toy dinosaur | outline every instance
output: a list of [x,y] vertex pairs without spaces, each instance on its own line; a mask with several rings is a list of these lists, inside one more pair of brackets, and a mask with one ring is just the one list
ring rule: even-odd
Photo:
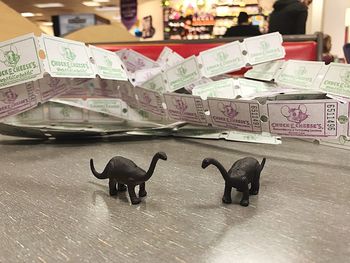
[[[153,174],[156,164],[159,159],[167,160],[167,155],[163,152],[157,152],[154,156],[152,160],[149,168],[147,172],[139,167],[132,161],[126,158],[119,156],[113,157],[108,163],[102,173],[98,173],[94,168],[93,159],[90,159],[90,167],[92,172],[96,178],[101,179],[109,179],[109,191],[110,195],[116,195],[118,191],[125,191],[127,186],[130,198],[132,204],[137,204],[141,202],[141,197],[145,197],[147,193],[145,189],[145,182],[150,179]],[[136,196],[135,191],[135,187],[140,184],[139,191],[139,197]],[[118,184],[118,190],[116,185]]]
[[[244,206],[249,206],[249,195],[257,195],[259,191],[259,186],[260,174],[265,164],[266,158],[263,158],[261,165],[255,158],[247,157],[236,161],[232,166],[228,172],[225,169],[221,163],[215,159],[211,158],[207,158],[203,160],[202,165],[203,170],[210,165],[215,165],[221,173],[225,181],[225,187],[224,194],[222,200],[225,203],[232,203],[231,194],[232,187],[237,189],[239,192],[243,192],[243,195],[239,205]],[[249,190],[249,184],[251,184],[251,188]]]

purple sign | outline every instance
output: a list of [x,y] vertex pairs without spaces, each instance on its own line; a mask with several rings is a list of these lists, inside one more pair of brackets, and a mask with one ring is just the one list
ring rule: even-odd
[[125,27],[129,30],[134,25],[137,20],[137,0],[120,0],[120,6],[121,20]]

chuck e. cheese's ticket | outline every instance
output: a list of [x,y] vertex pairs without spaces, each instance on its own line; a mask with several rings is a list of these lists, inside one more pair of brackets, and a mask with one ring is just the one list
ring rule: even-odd
[[[198,56],[192,56],[185,59],[168,48],[164,49],[157,62],[131,50],[123,50],[115,53],[91,46],[87,47],[84,43],[43,35],[39,38],[31,34],[0,44],[0,118],[18,114],[33,108],[38,104],[60,96],[62,101],[52,106],[48,112],[50,119],[77,122],[86,120],[85,114],[86,110],[128,120],[132,114],[121,114],[120,101],[124,103],[131,112],[146,111],[157,120],[183,121],[194,124],[257,133],[267,132],[274,135],[285,136],[319,138],[332,138],[349,135],[349,124],[348,119],[350,108],[347,101],[336,97],[350,97],[350,65],[336,64],[325,65],[321,62],[299,61],[281,61],[285,54],[280,33],[274,33],[246,39],[242,42],[233,42],[201,52]],[[241,69],[248,65],[257,65],[245,74],[248,79],[219,78],[225,73]],[[193,94],[178,94],[179,90]]]
[[276,135],[296,137],[307,137],[316,138],[325,137],[337,137],[339,133],[338,116],[339,116],[338,109],[338,104],[336,101],[328,100],[322,100],[318,101],[283,101],[267,102],[268,121],[267,119],[269,132]]

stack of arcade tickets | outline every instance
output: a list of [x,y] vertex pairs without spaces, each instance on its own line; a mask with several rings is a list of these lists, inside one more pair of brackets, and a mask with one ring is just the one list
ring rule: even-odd
[[304,138],[311,138],[319,140],[322,144],[350,149],[347,145],[350,135],[349,117],[350,109],[349,105],[350,93],[350,65],[346,64],[333,63],[326,65],[322,62],[317,62],[290,60],[271,62],[256,66],[245,74],[245,77],[261,81],[267,81],[276,85],[280,88],[293,89],[281,95],[274,95],[261,98],[261,103],[266,104],[266,127],[270,133],[285,136]]
[[[116,134],[123,135],[168,135],[248,141],[267,143],[280,143],[280,136],[307,138],[346,139],[349,134],[348,116],[349,112],[348,99],[350,95],[350,69],[348,65],[334,64],[327,66],[322,62],[294,61],[283,61],[285,54],[280,33],[275,33],[248,38],[242,42],[236,41],[202,52],[197,56],[184,58],[169,48],[164,48],[156,62],[130,49],[113,52],[79,42],[44,35],[37,37],[31,34],[0,43],[0,132],[10,135],[37,137],[56,137],[65,135],[96,136]],[[234,78],[227,74],[241,69],[247,66],[254,66],[241,78]]]

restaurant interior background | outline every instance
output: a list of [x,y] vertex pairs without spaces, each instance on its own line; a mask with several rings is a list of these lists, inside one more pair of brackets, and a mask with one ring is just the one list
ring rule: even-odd
[[[235,25],[239,11],[246,11],[250,16],[250,20],[254,25],[259,25],[262,32],[266,32],[267,24],[267,18],[272,9],[274,0],[163,0],[104,0],[84,1],[80,0],[62,1],[45,1],[33,0],[23,1],[5,0],[1,6],[3,16],[0,20],[5,20],[7,16],[14,16],[14,13],[8,12],[8,7],[13,9],[31,22],[38,26],[40,30],[50,35],[54,35],[54,23],[61,23],[58,27],[62,27],[60,36],[91,43],[126,41],[151,41],[169,39],[205,39],[222,37],[227,27]],[[332,53],[341,58],[344,57],[342,47],[349,37],[349,31],[345,31],[350,24],[350,0],[314,0],[309,8],[306,33],[311,34],[320,31],[330,35],[333,42]],[[129,35],[122,23],[121,6],[124,2],[127,6],[137,3],[137,16],[128,21]],[[89,31],[79,34],[69,32],[85,26],[95,24],[106,24],[106,32]],[[15,28],[8,30],[9,24],[1,23],[7,31],[16,32],[20,29],[16,23],[12,24]],[[14,36],[7,36],[2,29],[1,41]],[[149,32],[140,37],[144,30]],[[186,27],[186,34],[182,31]]]

